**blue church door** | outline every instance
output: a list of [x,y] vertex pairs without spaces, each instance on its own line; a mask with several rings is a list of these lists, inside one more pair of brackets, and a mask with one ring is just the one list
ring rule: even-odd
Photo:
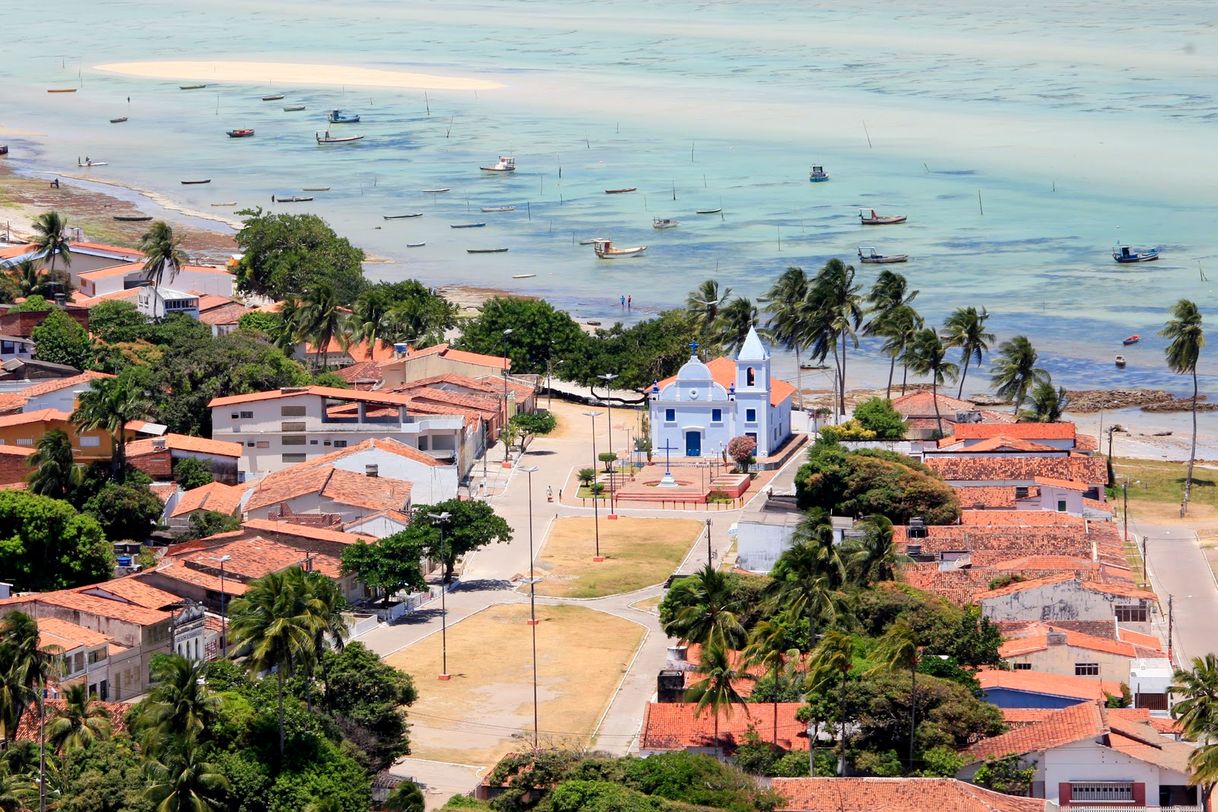
[[686,431],[686,457],[701,457],[701,433],[697,431]]

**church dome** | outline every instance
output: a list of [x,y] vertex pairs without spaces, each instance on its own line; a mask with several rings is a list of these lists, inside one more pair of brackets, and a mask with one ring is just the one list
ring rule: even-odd
[[691,357],[679,370],[676,377],[678,382],[682,383],[693,382],[708,382],[712,380],[712,375],[710,370],[705,363],[695,357]]

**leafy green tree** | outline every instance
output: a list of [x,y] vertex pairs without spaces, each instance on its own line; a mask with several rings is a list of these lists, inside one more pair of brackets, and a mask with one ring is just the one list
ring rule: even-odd
[[458,346],[463,349],[494,356],[508,356],[511,360],[511,371],[517,374],[544,373],[551,357],[561,357],[573,352],[587,341],[585,334],[570,316],[542,300],[496,297],[484,303],[478,315],[465,324]]
[[350,344],[350,333],[348,328],[347,313],[340,300],[334,286],[324,281],[318,281],[305,293],[299,314],[301,335],[308,338],[314,343],[316,350],[314,368],[319,369],[323,366],[321,361],[331,342],[335,340],[345,349]]
[[206,761],[206,748],[194,739],[185,739],[167,748],[157,757],[150,757],[144,765],[148,780],[146,796],[156,804],[157,812],[209,812],[222,809],[225,791],[229,788],[227,780],[210,761]]
[[75,463],[71,443],[66,433],[58,429],[50,429],[39,439],[35,453],[28,458],[29,463],[33,470],[27,478],[28,490],[32,493],[57,499],[68,500],[80,485],[82,480],[82,472],[80,466]]
[[393,760],[409,751],[405,708],[416,701],[417,693],[410,675],[382,662],[377,655],[361,643],[349,643],[340,651],[327,651],[323,656],[326,674],[325,707],[333,716],[341,729],[369,734],[351,737],[358,742],[369,742],[364,748],[368,759],[367,767],[374,771],[386,768]]
[[287,344],[280,344],[278,338],[284,330],[284,321],[279,313],[257,310],[243,314],[238,321],[238,330],[261,333],[282,348]]
[[[426,556],[444,564],[444,582],[448,583],[452,578],[457,559],[489,544],[510,542],[513,534],[510,525],[485,502],[450,499],[431,505],[418,505],[413,508],[411,525],[398,534],[418,545]],[[447,512],[450,516],[445,522],[435,517]]]
[[894,580],[898,564],[903,558],[897,553],[893,538],[893,524],[884,515],[869,516],[862,524],[863,537],[843,545],[841,552],[844,557],[849,581],[860,586],[867,587],[875,583]]
[[89,309],[89,329],[98,340],[107,344],[132,342],[146,340],[150,334],[148,319],[133,303],[126,301],[114,300],[102,302]]
[[767,304],[766,310],[769,316],[766,325],[766,331],[779,345],[794,352],[796,363],[796,375],[797,405],[802,407],[803,399],[801,352],[808,347],[808,323],[810,316],[808,301],[810,282],[802,268],[792,266],[783,272],[763,297]]
[[[446,331],[457,326],[458,307],[416,280],[406,280],[400,282],[380,283],[373,289],[383,294],[388,303],[388,308],[385,314],[384,337],[388,342],[408,342],[417,347],[424,347],[443,342]],[[356,307],[356,317],[359,322],[360,304],[357,300]]]
[[189,521],[189,529],[184,539],[200,539],[239,529],[241,525],[241,520],[238,516],[207,510],[192,512]]
[[424,812],[425,806],[425,798],[419,785],[411,781],[405,781],[390,792],[385,805],[387,812]]
[[771,581],[767,588],[768,607],[789,612],[807,622],[809,634],[801,650],[807,651],[813,645],[816,633],[824,625],[835,621],[840,607],[840,591],[845,581],[845,570],[829,524],[821,511],[812,511],[796,528],[793,545],[780,555],[771,572]]
[[48,313],[54,309],[54,305],[40,294],[32,294],[24,302],[14,305],[8,309],[7,313],[41,312]]
[[738,352],[743,345],[751,329],[757,327],[760,313],[757,307],[749,298],[737,297],[721,309],[713,326],[712,345],[720,354],[733,355]]
[[810,298],[814,306],[813,347],[816,356],[822,360],[832,351],[837,375],[838,407],[840,415],[846,413],[845,395],[847,384],[847,350],[849,345],[858,346],[858,332],[863,318],[862,299],[859,293],[861,288],[855,281],[855,268],[837,259],[830,259],[818,273],[813,282]]
[[1021,413],[1021,419],[1037,422],[1057,422],[1068,407],[1069,400],[1064,387],[1054,387],[1051,380],[1047,379],[1036,384],[1031,394],[1032,410]]
[[966,764],[966,759],[949,747],[939,746],[928,749],[921,754],[922,769],[917,773],[924,777],[933,777],[954,778]]
[[1014,413],[1018,414],[1021,405],[1035,385],[1049,379],[1047,373],[1037,366],[1038,354],[1026,336],[1016,336],[999,345],[999,355],[992,368],[991,382],[997,395],[1014,402]]
[[79,395],[78,404],[72,415],[72,420],[78,431],[83,432],[100,429],[110,434],[113,442],[112,467],[116,479],[122,480],[126,462],[127,424],[133,421],[146,419],[151,406],[143,391],[134,380],[128,377],[122,377],[94,379],[90,384],[90,388]]
[[890,358],[890,369],[886,389],[885,400],[890,399],[896,360],[901,357],[912,336],[913,332],[920,328],[920,319],[911,304],[920,291],[909,291],[907,280],[903,275],[885,268],[880,273],[867,296],[867,311],[870,317],[864,328],[865,335],[882,337],[886,339],[884,350]]
[[172,467],[173,479],[186,490],[191,490],[213,482],[214,478],[210,466],[205,462],[195,457],[185,457],[175,461]]
[[[750,629],[748,646],[743,651],[745,662],[752,666],[762,667],[767,672],[766,676],[777,688],[788,670],[798,667],[800,656],[799,650],[790,645],[790,631],[786,624],[778,620],[763,620]],[[778,713],[779,691],[775,690],[772,695],[773,729],[773,745],[777,746],[778,730]],[[760,685],[756,685],[750,699],[758,702],[756,695]]]
[[958,347],[961,351],[962,372],[959,379],[960,383],[957,397],[962,398],[964,385],[971,363],[981,364],[985,353],[988,352],[990,343],[994,341],[994,335],[984,328],[989,315],[983,306],[979,312],[975,307],[959,307],[945,321],[945,343],[950,347]]
[[421,590],[425,585],[420,562],[423,555],[423,544],[417,534],[411,534],[404,531],[370,543],[359,541],[347,546],[341,553],[341,564],[343,575],[351,574],[370,589],[381,593],[382,606],[388,606],[389,597],[402,589]]
[[33,221],[34,238],[32,242],[44,261],[49,260],[49,271],[54,273],[57,260],[62,260],[64,267],[70,267],[71,261],[70,238],[64,233],[67,229],[67,220],[58,211],[52,210],[39,214]]
[[648,390],[654,382],[674,374],[690,356],[690,343],[698,335],[686,311],[670,310],[627,327],[618,322],[608,329],[598,328],[592,335],[553,344],[549,370],[563,379],[585,386],[603,388],[604,382],[598,376],[608,373],[618,375],[613,384],[616,389]]
[[1030,794],[1032,780],[1035,774],[1035,763],[1026,766],[1019,755],[1011,755],[996,759],[987,759],[976,772],[972,781],[980,786],[1002,793],[1023,796]]
[[344,305],[352,304],[366,285],[362,269],[364,253],[339,236],[317,215],[265,214],[260,208],[239,213],[246,218],[235,239],[243,255],[236,272],[238,289],[280,299],[311,289],[319,282],[325,281],[333,286],[338,301]]
[[909,367],[918,375],[930,375],[932,387],[932,399],[935,410],[938,434],[942,437],[943,431],[942,422],[937,395],[938,386],[957,377],[960,369],[954,364],[946,360],[947,348],[935,330],[927,328],[918,332],[907,351]]
[[18,297],[26,298],[36,295],[40,297],[53,296],[57,289],[62,284],[49,272],[42,270],[35,259],[25,259],[10,268],[8,274],[5,278],[5,294],[9,302]]
[[51,749],[60,754],[86,748],[96,741],[109,738],[113,731],[109,712],[99,703],[93,700],[84,684],[75,684],[67,687],[64,697],[64,705],[52,708],[51,717],[45,726],[46,742]]
[[93,517],[80,514],[66,502],[23,491],[2,491],[0,495],[0,560],[0,569],[17,591],[41,591],[67,588],[102,581],[112,576],[115,563],[113,548],[106,540],[101,527]]
[[131,739],[125,735],[117,734],[107,739],[96,740],[87,748],[66,753],[61,762],[61,771],[66,789],[58,801],[57,811],[62,812],[154,812],[153,804],[143,796],[142,760]]
[[902,619],[897,619],[880,639],[872,654],[877,663],[876,669],[885,669],[893,671],[908,670],[911,678],[909,699],[910,715],[909,742],[907,766],[911,771],[914,767],[917,702],[917,673],[921,658],[918,636],[910,624]]
[[875,433],[877,439],[890,440],[898,440],[904,438],[906,429],[904,418],[900,415],[886,398],[873,397],[863,401],[854,409],[853,417],[865,428]]
[[702,344],[709,345],[721,312],[726,307],[732,292],[732,288],[721,288],[717,280],[706,279],[687,295],[686,308],[689,317],[698,331]]
[[82,512],[96,518],[107,538],[114,540],[144,541],[153,532],[165,506],[146,486],[109,482],[83,504]]
[[533,436],[546,435],[554,431],[557,426],[557,420],[551,412],[544,411],[536,412],[520,412],[514,415],[509,422],[512,432],[520,437],[523,448]]
[[92,345],[87,331],[74,319],[61,310],[56,309],[50,312],[43,321],[33,329],[32,335],[35,345],[35,353],[38,359],[52,363],[62,364],[83,370],[92,358]]
[[1171,317],[1159,334],[1170,341],[1164,352],[1169,367],[1175,374],[1189,374],[1192,378],[1193,388],[1191,414],[1192,418],[1192,429],[1189,460],[1187,468],[1180,512],[1181,516],[1186,516],[1191,493],[1196,452],[1198,387],[1197,364],[1205,344],[1205,336],[1202,324],[1202,316],[1196,304],[1186,299],[1181,299],[1172,308]]
[[729,576],[707,564],[696,574],[674,582],[661,606],[661,626],[668,636],[707,646],[716,646],[721,649],[733,649],[745,644],[746,632],[737,615],[738,604]]

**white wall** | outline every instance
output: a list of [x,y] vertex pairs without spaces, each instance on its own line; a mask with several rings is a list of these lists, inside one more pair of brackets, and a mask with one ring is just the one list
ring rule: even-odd
[[769,573],[778,557],[793,545],[795,526],[759,523],[740,520],[737,525],[736,539],[737,545],[737,566],[750,572]]
[[458,477],[456,465],[440,466],[430,466],[397,454],[373,448],[352,453],[336,461],[334,467],[364,475],[368,464],[377,464],[379,476],[408,481],[412,484],[411,501],[417,504],[434,504],[457,496]]
[[1065,782],[1106,781],[1145,783],[1147,805],[1158,805],[1160,783],[1173,784],[1187,784],[1187,776],[1137,760],[1088,739],[1047,751],[1037,769],[1036,780],[1044,780],[1046,799],[1055,802],[1060,801],[1059,784]]
[[[1076,581],[1072,580],[1025,589],[1001,596],[983,598],[980,602],[983,615],[993,620],[1037,620],[1048,621],[1071,620],[1094,620],[1111,621],[1114,616],[1114,606],[1132,604],[1137,601],[1084,588]],[[1146,624],[1126,624],[1136,630],[1142,630]]]

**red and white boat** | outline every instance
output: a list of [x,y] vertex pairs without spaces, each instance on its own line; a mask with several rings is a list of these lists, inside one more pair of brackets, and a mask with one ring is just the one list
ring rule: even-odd
[[861,224],[866,225],[880,225],[897,224],[906,222],[908,216],[902,215],[878,215],[873,208],[868,210],[860,210],[859,215]]
[[227,135],[231,138],[239,138],[250,137],[255,134],[255,130],[251,128],[237,128],[239,129],[228,130]]

